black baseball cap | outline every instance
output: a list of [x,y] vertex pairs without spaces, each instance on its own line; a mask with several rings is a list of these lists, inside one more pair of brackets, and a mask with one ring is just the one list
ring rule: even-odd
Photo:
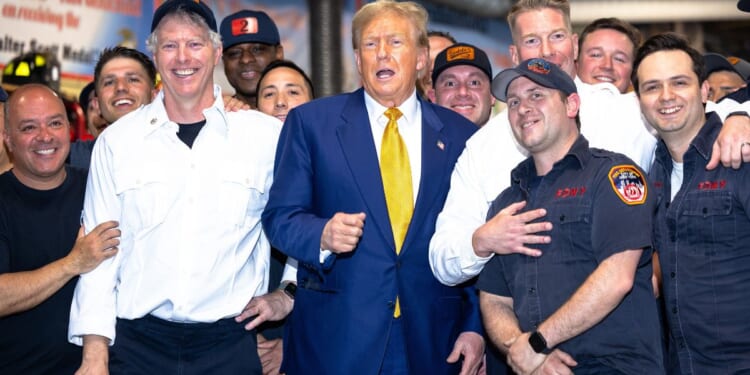
[[85,114],[87,114],[88,108],[89,97],[91,93],[95,91],[95,82],[92,81],[85,86],[81,91],[79,95],[78,101],[82,108]]
[[457,43],[446,48],[435,57],[433,72],[431,77],[434,86],[438,76],[445,70],[451,67],[461,65],[468,65],[476,67],[485,73],[491,81],[492,77],[492,68],[486,53],[482,50],[472,45],[464,43]]
[[714,53],[707,53],[703,55],[706,72],[706,77],[715,72],[720,71],[728,71],[733,72],[744,79],[744,77],[726,57],[720,54]]
[[505,102],[507,101],[507,90],[512,81],[519,77],[525,77],[542,86],[563,92],[566,96],[578,92],[573,79],[558,66],[538,57],[521,62],[517,67],[503,70],[493,79],[491,90],[493,95],[499,100]]
[[739,0],[737,6],[738,9],[745,12],[750,12],[750,0]]
[[167,0],[158,7],[154,13],[150,31],[153,32],[163,18],[167,15],[179,9],[183,9],[196,14],[203,18],[212,31],[217,32],[217,25],[216,20],[212,11],[203,1],[197,0]]
[[280,36],[277,26],[271,18],[264,11],[243,10],[227,16],[222,21],[220,27],[220,32],[223,43],[223,48],[226,49],[237,44],[244,43],[261,43],[269,45],[280,45]]

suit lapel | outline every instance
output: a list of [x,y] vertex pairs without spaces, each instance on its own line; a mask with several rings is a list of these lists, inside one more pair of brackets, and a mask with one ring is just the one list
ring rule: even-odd
[[432,205],[437,204],[436,199],[441,191],[446,188],[441,186],[445,173],[449,173],[453,169],[445,167],[448,160],[450,141],[442,134],[442,130],[445,125],[435,112],[432,106],[420,99],[422,118],[422,152],[420,186],[418,192],[417,199],[411,222],[400,254],[409,251],[411,243],[420,231],[420,227],[424,224]]
[[362,199],[373,217],[366,217],[366,223],[374,223],[387,242],[395,256],[395,246],[387,210],[378,160],[368,116],[364,101],[363,89],[359,89],[350,95],[342,114],[343,123],[337,127],[337,135],[339,143],[355,182],[361,194]]

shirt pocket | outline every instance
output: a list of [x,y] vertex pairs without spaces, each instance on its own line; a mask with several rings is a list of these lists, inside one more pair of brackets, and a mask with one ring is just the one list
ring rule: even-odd
[[266,192],[269,175],[258,170],[252,170],[246,166],[229,163],[219,167],[219,184],[217,191],[217,214],[221,216],[216,218],[221,222],[230,223],[238,227],[251,227],[259,223],[259,219],[267,201],[267,196]]
[[732,248],[731,244],[737,242],[737,232],[735,216],[733,215],[734,209],[734,203],[731,192],[725,191],[711,191],[709,192],[692,192],[687,194],[679,210],[677,229],[677,238],[685,238],[687,243],[695,250],[701,252],[709,252],[723,244],[728,246],[720,246],[726,248]]
[[174,190],[169,185],[169,174],[146,167],[139,169],[126,169],[113,174],[115,191],[120,200],[122,207],[122,214],[120,219],[123,227],[133,229],[137,232],[148,230],[164,222],[171,206],[174,204],[175,198]]
[[591,206],[590,202],[575,201],[571,202],[558,203],[548,208],[548,214],[547,218],[553,225],[553,230],[551,234],[553,251],[547,251],[551,256],[551,260],[556,263],[575,263],[591,261],[592,252],[591,249]]

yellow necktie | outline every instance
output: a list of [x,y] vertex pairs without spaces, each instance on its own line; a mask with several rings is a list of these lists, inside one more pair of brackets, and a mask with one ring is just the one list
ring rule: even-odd
[[[388,212],[392,228],[396,253],[400,253],[411,219],[413,208],[413,199],[411,169],[407,149],[398,131],[397,121],[403,114],[396,108],[390,108],[384,113],[389,120],[387,124],[382,138],[380,167]],[[394,317],[400,317],[400,304],[397,296]]]

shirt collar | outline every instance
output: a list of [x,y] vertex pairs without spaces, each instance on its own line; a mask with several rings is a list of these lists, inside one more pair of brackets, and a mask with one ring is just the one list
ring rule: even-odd
[[[701,128],[698,133],[691,142],[690,146],[686,152],[686,156],[693,148],[704,160],[709,160],[712,152],[714,142],[718,136],[722,126],[720,118],[717,114],[712,112],[707,114],[706,122]],[[665,166],[671,165],[672,156],[669,152],[664,140],[660,140],[656,149],[656,158]],[[671,170],[668,166],[667,171]]]
[[[579,134],[577,139],[563,158],[555,163],[551,172],[569,163],[575,163],[579,168],[584,168],[586,164],[591,158],[591,154],[588,141],[584,136]],[[523,180],[527,180],[533,178],[536,174],[536,169],[533,161],[533,157],[529,157],[512,171],[511,176],[513,182],[518,183]]]
[[[151,104],[147,105],[147,118],[149,122],[149,129],[146,134],[147,135],[152,133],[158,129],[167,126],[171,123],[174,123],[168,117],[164,104],[164,90],[161,90],[153,100]],[[228,119],[224,107],[223,97],[220,86],[215,84],[213,90],[215,99],[212,105],[202,111],[207,121],[206,126],[211,122],[207,120],[214,114],[218,114],[222,119],[221,125],[226,132],[228,125]]]
[[[378,123],[384,126],[387,124],[388,120],[384,113],[388,108],[379,103],[364,90],[364,98],[367,111],[371,118],[376,118]],[[419,102],[417,101],[416,90],[398,107],[402,114],[402,118],[406,121],[402,124],[411,124],[416,120]]]

